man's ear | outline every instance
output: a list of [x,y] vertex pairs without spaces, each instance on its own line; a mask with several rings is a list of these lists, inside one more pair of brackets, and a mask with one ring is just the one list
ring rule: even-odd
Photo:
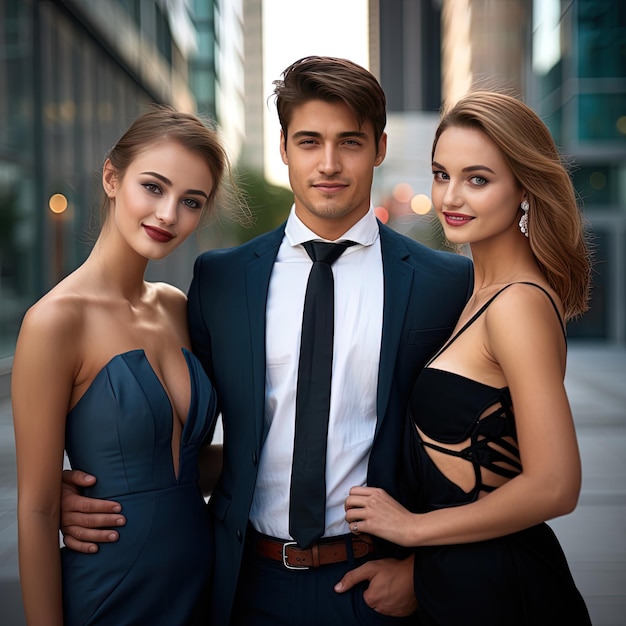
[[375,166],[379,166],[384,160],[386,155],[387,147],[387,133],[383,132],[379,140],[377,148],[377,153],[376,158],[374,164]]
[[106,194],[110,199],[115,197],[118,184],[118,179],[117,170],[113,166],[109,159],[106,160],[103,166],[102,181],[103,188]]
[[286,144],[286,138],[282,129],[280,132],[280,151],[282,160],[285,165],[288,165],[287,149]]

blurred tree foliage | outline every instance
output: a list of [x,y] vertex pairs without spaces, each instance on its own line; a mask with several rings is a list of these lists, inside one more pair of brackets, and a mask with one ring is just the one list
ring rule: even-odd
[[232,237],[235,243],[244,243],[257,236],[276,228],[286,220],[293,202],[293,194],[291,190],[283,187],[270,184],[259,172],[245,171],[238,174],[239,187],[244,194],[251,213],[250,223],[239,223],[235,221],[230,221],[222,226],[231,238]]

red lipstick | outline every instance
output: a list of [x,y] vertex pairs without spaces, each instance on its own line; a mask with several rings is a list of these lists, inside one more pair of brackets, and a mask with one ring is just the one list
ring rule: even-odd
[[158,242],[165,243],[169,242],[170,240],[174,238],[174,235],[166,231],[153,226],[149,226],[144,224],[143,227],[150,238]]

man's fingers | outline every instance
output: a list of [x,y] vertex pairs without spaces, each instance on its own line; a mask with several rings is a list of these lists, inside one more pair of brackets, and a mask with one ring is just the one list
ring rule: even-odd
[[98,543],[111,543],[116,541],[119,537],[118,532],[107,530],[93,530],[76,527],[68,527],[67,530],[72,531],[73,534],[64,534],[63,541],[67,548],[84,553],[93,553],[97,552],[99,548]]
[[92,475],[91,475],[79,470],[64,470],[62,476],[63,482],[76,486],[83,487],[92,486],[96,482],[96,478]]
[[67,526],[62,529],[64,544],[69,548],[80,552],[91,553],[98,551],[97,543],[111,543],[116,542],[119,538],[118,532],[110,529],[91,529],[78,526]]
[[[115,501],[104,500],[81,496],[70,490],[62,491],[61,497],[62,515],[62,522],[67,525],[67,518],[74,513],[93,514],[118,514],[121,510],[121,506]],[[87,525],[93,527],[97,526],[102,524],[94,524],[92,519]],[[119,525],[118,523],[108,524],[109,525]]]
[[335,585],[334,590],[339,593],[343,593],[349,590],[361,582],[372,580],[371,579],[376,571],[371,566],[371,561],[361,566],[346,573],[340,581]]
[[85,543],[77,540],[68,535],[63,536],[63,542],[67,548],[77,552],[86,553],[92,554],[98,552],[98,546],[93,543]]
[[119,536],[119,532],[109,529],[88,529],[80,527],[69,527],[68,530],[72,530],[72,534],[67,536],[71,536],[73,540],[79,541],[83,543],[112,543],[118,540]]
[[[126,521],[124,516],[117,513],[112,513],[108,514],[102,513],[90,513],[86,514],[78,511],[72,511],[64,514],[61,529],[64,534],[68,532],[68,529],[81,529],[85,531],[93,529],[106,533],[108,528],[124,526]],[[74,530],[70,533],[76,538],[80,538],[78,531]],[[94,541],[91,537],[89,540]]]

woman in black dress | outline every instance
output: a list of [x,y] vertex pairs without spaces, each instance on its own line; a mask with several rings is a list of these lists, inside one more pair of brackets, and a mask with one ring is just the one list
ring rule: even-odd
[[587,310],[590,274],[590,260],[574,189],[549,131],[536,114],[517,99],[500,93],[471,92],[445,113],[436,132],[432,153],[432,200],[446,236],[452,244],[469,244],[474,263],[475,287],[452,336],[416,379],[408,411],[411,436],[407,461],[408,510],[378,488],[354,487],[346,501],[346,518],[353,532],[367,532],[404,546],[416,546],[414,582],[420,624],[452,626],[457,624],[506,625],[590,624],[588,612],[572,578],[562,549],[545,521],[572,511],[577,504],[581,481],[581,465],[573,420],[564,385],[566,358],[565,322]]

